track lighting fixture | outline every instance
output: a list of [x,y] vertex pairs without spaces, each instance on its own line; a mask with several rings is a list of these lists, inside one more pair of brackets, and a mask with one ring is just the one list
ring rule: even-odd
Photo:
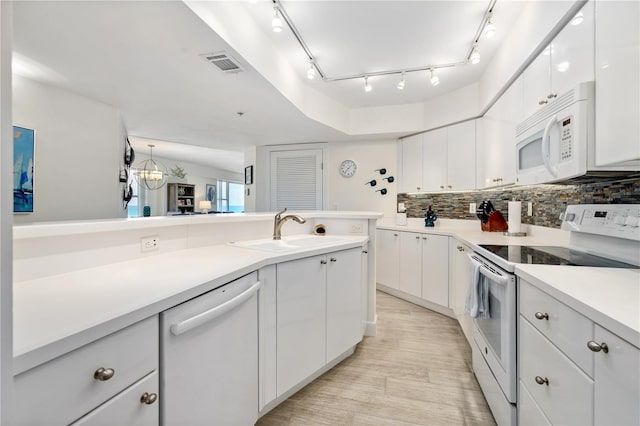
[[480,55],[476,48],[474,47],[470,56],[469,59],[472,64],[478,64],[480,61]]
[[309,80],[313,80],[315,77],[316,72],[313,61],[310,61],[310,66],[307,72],[307,77]]
[[571,25],[576,26],[581,24],[584,20],[584,16],[582,11],[579,11],[574,17],[571,22]]
[[274,19],[273,17],[272,24],[272,28],[274,32],[279,33],[282,31],[283,25],[277,8],[274,8],[275,12]]
[[433,69],[430,70],[431,75],[430,80],[431,84],[435,87],[436,86],[439,84],[439,77],[436,75],[435,74]]
[[398,90],[403,90],[405,86],[405,72],[403,71],[401,75],[401,80],[398,82],[397,87]]
[[491,19],[489,19],[484,29],[484,37],[487,38],[492,38],[495,34],[496,29],[495,25],[491,22]]
[[365,92],[370,92],[372,91],[372,87],[369,83],[368,80],[368,76],[365,76],[364,78],[365,82],[365,86],[364,88]]

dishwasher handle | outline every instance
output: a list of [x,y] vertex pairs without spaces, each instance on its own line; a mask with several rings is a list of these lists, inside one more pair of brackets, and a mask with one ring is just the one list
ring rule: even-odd
[[253,296],[262,286],[262,282],[258,281],[245,291],[232,299],[220,305],[182,321],[171,325],[170,330],[172,334],[177,336],[206,323],[230,311],[243,303]]

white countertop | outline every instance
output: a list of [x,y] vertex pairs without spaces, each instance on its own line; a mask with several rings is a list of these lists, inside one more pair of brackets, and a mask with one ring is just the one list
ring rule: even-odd
[[[640,348],[640,269],[603,268],[559,265],[537,265],[517,264],[514,269],[517,275],[552,296],[634,345]],[[444,221],[433,228],[423,227],[421,219],[409,220],[408,226],[398,226],[388,220],[382,221],[377,228],[413,232],[429,233],[453,236],[465,243],[488,259],[500,264],[500,258],[481,248],[478,244],[515,245],[539,245],[568,246],[569,242],[568,232],[559,230],[551,230],[538,227],[529,227],[531,234],[524,237],[508,237],[498,232],[481,232],[478,221]]]
[[51,276],[44,278],[14,283],[14,374],[20,373],[39,364],[176,305],[267,265],[328,252],[362,246],[369,240],[367,236],[345,236],[339,241],[326,246],[277,253],[220,245],[189,249]]

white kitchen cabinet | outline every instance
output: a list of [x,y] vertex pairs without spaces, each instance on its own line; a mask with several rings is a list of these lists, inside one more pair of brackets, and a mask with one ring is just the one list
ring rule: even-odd
[[446,190],[471,190],[476,188],[476,120],[472,120],[447,127],[447,177]]
[[362,259],[363,255],[361,247],[332,253],[326,256],[328,260],[327,266],[326,297],[327,324],[326,361],[330,362],[362,340]]
[[277,396],[281,395],[325,365],[326,357],[326,260],[324,256],[315,256],[277,264]]
[[640,425],[640,349],[630,344],[602,327],[595,325],[594,342],[599,344],[606,343],[609,352],[601,351],[594,353],[594,373],[595,385],[594,424],[599,425]]
[[271,265],[261,268],[258,272],[258,279],[263,284],[258,295],[258,307],[259,317],[258,321],[259,329],[259,344],[258,348],[259,354],[259,411],[262,411],[264,407],[277,398],[277,301],[276,292],[277,282],[276,265]]
[[136,426],[159,425],[159,403],[158,396],[159,382],[158,371],[153,372],[93,411],[72,424],[72,426],[106,426],[121,425]]
[[477,187],[482,189],[513,184],[515,180],[516,160],[516,151],[515,128],[523,119],[523,90],[522,77],[519,77],[477,123],[476,154],[476,181]]
[[593,2],[589,2],[577,13],[582,15],[582,21],[577,24],[578,20],[572,20],[565,27],[553,40],[550,44],[530,65],[523,73],[524,85],[524,109],[525,117],[528,117],[536,112],[543,106],[551,102],[558,96],[568,91],[580,82],[594,80],[594,31],[595,23]]
[[423,134],[422,169],[422,191],[431,192],[442,191],[446,189],[447,181],[447,128],[440,128]]
[[368,321],[368,308],[369,286],[369,243],[363,247],[362,251],[361,274],[362,301],[361,306],[361,318],[362,322],[361,331],[361,335],[364,336],[366,332]]
[[400,232],[400,247],[399,270],[399,290],[417,297],[422,297],[422,245],[420,233],[406,232]]
[[401,193],[422,191],[423,173],[422,161],[423,155],[423,134],[418,134],[403,139],[400,143],[401,151],[401,168],[402,172],[399,184],[399,190]]
[[640,159],[640,81],[640,21],[640,3],[636,1],[596,1],[595,57],[596,125],[595,164],[601,166]]
[[421,236],[422,250],[422,299],[435,303],[442,306],[449,306],[449,237],[441,235],[428,235],[424,234]]
[[470,261],[467,255],[472,253],[471,249],[463,243],[455,238],[451,237],[449,248],[451,262],[449,287],[450,289],[450,296],[449,305],[452,309],[469,343],[472,344],[472,321],[470,316],[464,312],[464,308],[467,291],[469,287],[471,278],[471,270]]
[[385,286],[395,289],[399,289],[400,232],[392,230],[386,230],[380,229],[376,231],[376,282]]
[[[14,417],[12,423],[17,425],[26,424],[69,424],[93,410],[158,368],[159,349],[158,340],[158,317],[154,316],[68,353],[20,374],[14,378]],[[105,409],[101,419],[119,413],[105,413],[112,409]],[[148,411],[158,410],[156,405]]]

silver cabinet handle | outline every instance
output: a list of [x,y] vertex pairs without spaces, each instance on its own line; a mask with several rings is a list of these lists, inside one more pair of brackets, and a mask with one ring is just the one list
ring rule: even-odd
[[415,236],[416,239],[420,239],[420,236]]
[[540,376],[536,376],[535,379],[536,383],[540,385],[549,385],[549,381],[546,377],[544,378]]
[[427,240],[427,237],[422,237],[423,240]]
[[156,402],[158,396],[155,392],[150,394],[146,392],[140,397],[140,402],[144,404],[150,405]]
[[544,99],[539,101],[539,105],[543,105],[548,103],[548,100]]
[[420,187],[417,187],[415,188],[419,191],[421,188]]
[[363,250],[362,253],[364,254],[368,254],[368,251],[367,250]]
[[547,99],[552,99],[558,96],[556,95],[558,94],[553,93],[551,93],[547,95]]
[[336,262],[337,260],[337,259],[332,257],[331,259],[330,257],[330,261],[332,262]]
[[399,235],[396,233],[395,233],[392,235],[396,237]]
[[447,185],[447,186],[450,190],[452,187],[451,185]]
[[587,341],[587,346],[591,351],[595,352],[599,352],[601,351],[605,353],[608,353],[608,345],[604,342],[600,344],[594,341],[589,341],[588,343]]
[[549,316],[547,313],[537,312],[534,314],[536,319],[541,320],[549,320]]
[[442,189],[444,189],[444,186],[442,185],[439,187]]
[[114,376],[115,372],[115,370],[111,368],[104,368],[102,367],[97,369],[94,373],[94,379],[100,381],[106,381],[110,379]]
[[320,263],[324,265],[325,264],[327,264],[327,261],[325,259],[321,259],[323,260],[320,260]]

